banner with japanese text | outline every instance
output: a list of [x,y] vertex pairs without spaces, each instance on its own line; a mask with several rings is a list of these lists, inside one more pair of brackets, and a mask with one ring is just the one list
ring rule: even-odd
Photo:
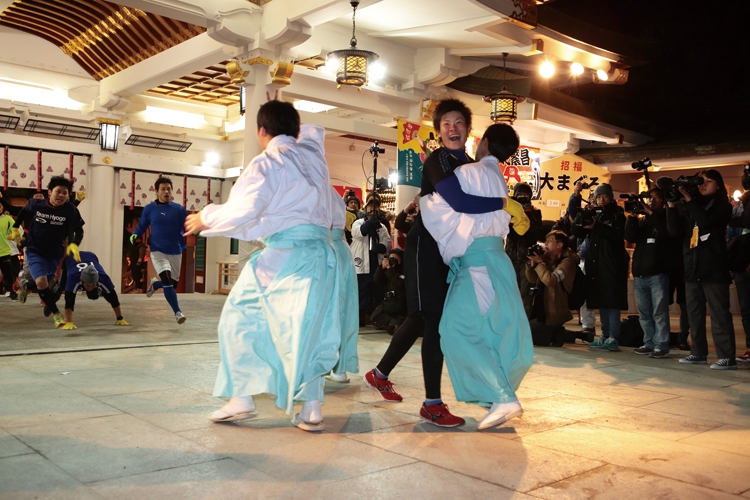
[[570,196],[573,192],[573,185],[580,180],[587,184],[589,188],[584,190],[582,194],[584,199],[588,198],[590,192],[595,190],[597,186],[603,183],[609,183],[611,175],[609,171],[573,154],[566,154],[541,163],[538,186],[535,190],[534,205],[542,211],[544,220],[558,220],[567,208]]
[[437,150],[440,146],[437,139],[437,135],[432,127],[422,125],[398,119],[397,125],[398,129],[398,184],[420,187],[422,179],[422,167],[427,157],[433,151]]

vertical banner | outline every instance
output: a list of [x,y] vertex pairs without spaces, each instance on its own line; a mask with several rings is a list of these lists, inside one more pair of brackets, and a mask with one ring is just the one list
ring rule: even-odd
[[73,157],[72,170],[72,177],[71,179],[74,183],[74,189],[78,192],[86,190],[88,183],[88,177],[87,173],[88,169],[88,163],[89,157],[77,155]]
[[124,170],[120,169],[119,172],[119,184],[118,197],[120,197],[120,204],[130,206],[132,209],[132,172],[128,170]]
[[158,178],[158,174],[151,172],[143,172],[137,171],[135,174],[135,184],[134,193],[135,207],[141,207],[145,206],[156,198],[154,183]]
[[440,147],[434,128],[401,120],[397,120],[398,134],[397,145],[398,155],[398,184],[420,187],[422,179],[422,167],[428,155]]
[[37,177],[37,182],[36,184],[37,192],[40,192],[42,189],[41,184],[42,186],[42,176],[43,178],[42,169],[42,150],[38,150],[37,157],[37,164],[36,162],[37,167],[36,171]]
[[188,204],[187,183],[187,176],[183,177],[183,185],[182,189],[183,199],[182,205],[183,203],[183,207],[187,209]]
[[2,173],[3,177],[3,182],[4,190],[8,190],[8,160],[9,148],[6,146],[3,153],[3,169]]
[[211,198],[211,180],[209,177],[207,180],[207,184],[206,189],[207,195],[206,204],[210,204],[212,203]]
[[583,198],[587,198],[589,193],[602,183],[609,182],[611,177],[611,172],[572,154],[567,154],[541,163],[539,182],[539,195],[538,199],[541,203],[534,204],[542,210],[543,218],[547,220],[557,220],[567,208],[569,199],[573,191],[573,186],[580,180],[587,184],[589,191],[583,190]]
[[37,188],[37,168],[36,164],[38,155],[33,151],[10,148],[8,155],[8,175],[7,180],[9,188]]
[[135,207],[136,197],[135,193],[136,181],[136,173],[135,171],[131,171],[131,189],[130,193],[131,197],[131,200],[130,207],[132,211]]
[[206,190],[206,183],[204,179],[200,178],[195,178],[189,177],[186,184],[187,194],[187,203],[185,208],[189,211],[199,211],[206,205],[206,201],[208,197],[208,193]]
[[69,174],[69,178],[72,183],[74,176],[74,156],[71,152],[71,154],[69,154],[69,162],[68,169],[65,171]]
[[541,196],[540,181],[540,149],[524,146],[520,146],[516,153],[501,167],[510,193],[512,193],[515,184],[522,182],[529,184],[532,189],[532,200],[539,200]]

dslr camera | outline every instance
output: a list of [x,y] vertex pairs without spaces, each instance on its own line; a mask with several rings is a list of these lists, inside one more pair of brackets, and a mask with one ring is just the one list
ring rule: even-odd
[[400,264],[397,258],[393,257],[394,256],[389,256],[388,259],[388,264],[390,268],[394,268],[398,266]]
[[543,245],[539,243],[535,243],[529,247],[528,248],[526,253],[527,257],[535,256],[539,256],[541,257],[545,255],[546,253],[545,249]]
[[660,188],[663,199],[668,202],[676,202],[682,200],[683,196],[678,188],[683,187],[693,197],[699,195],[697,187],[703,184],[704,180],[703,177],[696,174],[697,175],[689,176],[681,175],[676,180],[666,177],[662,177],[657,180],[657,186]]

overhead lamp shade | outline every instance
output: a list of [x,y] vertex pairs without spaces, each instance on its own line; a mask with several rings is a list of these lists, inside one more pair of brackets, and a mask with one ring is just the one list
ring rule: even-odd
[[349,85],[359,87],[368,84],[368,65],[376,61],[380,56],[370,51],[356,49],[352,48],[333,51],[328,54],[327,58],[334,58],[338,60],[338,68],[336,74],[336,81],[339,87],[342,85]]
[[244,86],[240,86],[239,104],[240,106],[240,115],[244,115],[246,108],[246,87]]
[[501,92],[484,98],[485,102],[490,102],[491,106],[491,118],[495,123],[500,122],[508,122],[511,124],[517,119],[518,113],[518,105],[519,97],[503,88]]
[[118,120],[102,119],[97,119],[100,126],[100,132],[99,136],[100,142],[100,148],[103,150],[116,151],[118,144],[119,129],[122,122]]

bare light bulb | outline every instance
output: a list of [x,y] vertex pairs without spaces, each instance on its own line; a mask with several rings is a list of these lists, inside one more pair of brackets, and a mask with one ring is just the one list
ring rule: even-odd
[[545,61],[540,67],[540,75],[545,78],[549,78],[554,75],[555,71],[555,68],[553,64],[549,61]]
[[741,190],[735,190],[735,192],[733,194],[733,198],[735,201],[739,201],[739,199],[742,195],[743,194],[739,191]]
[[602,81],[606,81],[609,79],[609,75],[603,70],[600,69],[596,71],[596,72],[598,79]]
[[580,63],[576,62],[575,62],[571,64],[570,69],[572,74],[577,76],[583,74],[584,70],[584,68]]

